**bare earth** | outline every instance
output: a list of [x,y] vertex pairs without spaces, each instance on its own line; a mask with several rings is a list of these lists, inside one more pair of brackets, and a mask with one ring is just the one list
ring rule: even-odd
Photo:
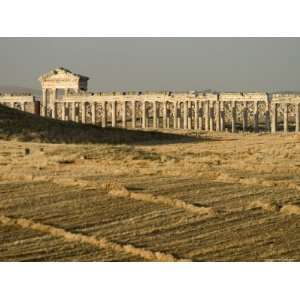
[[[300,260],[300,136],[293,134],[284,135],[256,134],[215,134],[201,133],[201,139],[191,142],[178,142],[142,145],[121,145],[95,144],[85,145],[38,143],[11,141],[0,141],[0,261],[176,261],[180,260],[205,261],[267,261],[272,260],[289,261]],[[30,154],[25,155],[25,148],[30,149]]]

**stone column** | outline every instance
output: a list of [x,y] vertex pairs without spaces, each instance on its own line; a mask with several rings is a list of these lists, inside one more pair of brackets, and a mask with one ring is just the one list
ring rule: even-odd
[[25,111],[25,102],[21,102],[21,110],[24,111]]
[[67,102],[63,102],[64,110],[65,110],[64,117],[65,121],[68,121],[69,119],[69,115],[68,117],[69,111],[69,103]]
[[197,130],[199,129],[199,103],[198,101],[194,101],[194,129]]
[[203,109],[203,103],[201,100],[199,103],[199,129],[202,130],[203,128],[203,123],[204,125],[203,118],[204,114]]
[[108,127],[107,126],[107,103],[108,102],[104,101],[102,103],[102,117],[101,124],[102,128]]
[[206,101],[205,104],[205,130],[208,131],[209,131],[210,117],[210,108],[209,101]]
[[127,115],[126,102],[128,101],[123,101],[122,104],[122,127],[125,128],[126,128],[126,123],[127,119],[126,121]]
[[270,131],[270,116],[269,103],[266,103],[266,107],[265,118],[266,127],[266,131]]
[[146,128],[147,120],[147,116],[146,105],[146,101],[144,101],[146,100],[142,101],[142,128]]
[[168,102],[167,104],[167,108],[166,113],[167,111],[166,125],[167,128],[170,128],[170,108],[168,108]]
[[81,118],[82,116],[81,120],[84,125],[86,122],[86,105],[85,100],[83,103],[82,101],[81,110],[82,115]]
[[153,113],[153,125],[152,123],[153,128],[157,128],[157,105],[156,101],[153,101],[152,103],[153,107],[152,105],[153,109],[152,107]]
[[80,115],[79,117],[80,113],[79,103],[75,103],[76,105],[75,111],[76,113],[76,117],[75,115],[76,122],[79,122],[80,118],[79,119]]
[[181,102],[178,103],[177,118],[177,128],[180,129],[181,129]]
[[188,127],[188,101],[184,101],[183,103],[184,107],[184,116],[183,125],[184,129],[187,129]]
[[132,128],[136,128],[136,101],[132,101]]
[[111,125],[112,127],[116,127],[116,102],[114,99],[111,103]]
[[42,89],[42,94],[41,109],[41,114],[42,116],[46,116],[46,89]]
[[284,132],[288,132],[288,104],[286,103],[282,104],[284,105],[284,112],[283,110],[284,118]]
[[57,104],[58,103],[54,102],[52,103],[51,116],[51,117],[55,119],[57,118]]
[[[259,128],[259,118],[258,103],[256,100],[254,103],[254,131],[257,132],[258,132]],[[272,119],[273,117],[273,110],[272,112]],[[276,123],[275,125],[275,132],[276,130]],[[273,123],[273,118],[272,121]],[[277,114],[277,112],[275,113]],[[275,116],[277,117],[277,115]]]
[[211,100],[209,109],[210,123],[210,131],[213,131],[214,129],[214,101],[212,101]]
[[[69,111],[69,106],[67,102],[66,101],[63,105],[67,106],[65,108],[65,112],[64,119],[67,120],[69,119],[68,115]],[[68,88],[64,89],[64,92],[63,101],[65,101],[65,99],[68,93],[68,89],[66,89]]]
[[186,102],[188,103],[188,129],[191,130],[192,128],[192,110],[191,101]]
[[163,127],[164,129],[167,128],[167,101],[164,101],[163,104]]
[[231,102],[232,118],[232,133],[236,132],[236,102],[234,101]]
[[175,102],[173,104],[173,128],[176,129],[178,124],[177,125],[178,113],[178,104],[179,103]]
[[216,101],[216,131],[220,131],[221,124],[220,123],[221,120],[220,115],[220,101],[218,101],[220,100]]
[[295,106],[295,120],[296,124],[295,129],[296,132],[300,132],[300,103],[296,103]]
[[42,109],[43,116],[47,117],[48,115],[47,105],[46,107],[45,105]]
[[72,114],[71,118],[74,123],[76,120],[76,111],[75,102],[72,102]]
[[277,103],[272,103],[271,106],[271,132],[274,133],[277,131]]
[[221,101],[220,104],[220,131],[224,131],[225,129],[225,105],[224,101]]
[[243,116],[242,114],[243,120],[242,119],[243,123],[242,121],[243,125],[242,123],[243,128],[243,132],[245,132],[247,130],[248,126],[248,113],[247,102],[244,102],[243,107]]
[[14,102],[11,102],[10,105],[11,108],[14,108]]
[[96,124],[96,102],[91,102],[91,110],[92,124]]
[[52,89],[52,103],[51,107],[52,111],[52,118],[57,118],[57,114],[56,99],[56,89]]
[[65,104],[66,103],[62,102],[62,120],[65,121],[65,114],[66,116],[65,108]]

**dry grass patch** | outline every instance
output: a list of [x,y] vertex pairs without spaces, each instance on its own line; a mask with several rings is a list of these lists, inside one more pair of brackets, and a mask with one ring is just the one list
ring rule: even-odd
[[[109,141],[116,132],[107,130],[100,133],[106,135],[107,143],[99,144],[55,144],[20,142],[3,140],[0,144],[0,209],[0,215],[9,216],[11,224],[30,230],[34,229],[37,233],[35,242],[21,242],[10,252],[11,240],[23,240],[22,234],[0,227],[0,231],[3,257],[0,250],[0,260],[13,254],[16,261],[23,258],[22,253],[35,253],[37,259],[56,256],[56,250],[49,256],[45,255],[40,234],[57,240],[72,252],[58,254],[61,259],[72,260],[75,254],[80,257],[81,249],[88,249],[85,257],[109,260],[125,259],[168,261],[188,257],[194,260],[258,260],[287,258],[299,260],[300,235],[299,226],[300,147],[294,135],[248,135],[207,133],[211,138],[189,143],[177,141],[155,144],[150,134],[150,144],[110,145]],[[68,124],[64,121],[65,130],[61,132],[61,139],[69,133]],[[24,155],[25,147],[30,149],[30,155]],[[82,127],[83,132],[89,128]]]
[[136,255],[150,261],[170,262],[178,260],[172,255],[164,253],[158,251],[154,252],[149,250],[144,249],[135,247],[132,245],[122,245],[112,242],[111,242],[104,238],[99,239],[92,236],[88,236],[81,234],[77,233],[73,233],[60,228],[35,222],[31,220],[22,218],[15,219],[0,215],[0,223],[7,225],[17,225],[23,228],[27,228],[49,234],[55,237],[61,237],[68,241],[81,243],[85,243],[102,248],[107,249],[111,249],[115,251],[124,251],[130,254]]
[[295,205],[287,204],[289,205],[284,205],[280,210],[280,212],[286,215],[300,215],[300,207]]

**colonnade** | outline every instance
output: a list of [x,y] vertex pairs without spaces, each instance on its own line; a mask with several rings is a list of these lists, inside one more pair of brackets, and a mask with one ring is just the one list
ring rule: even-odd
[[[71,120],[76,122],[96,124],[102,127],[145,128],[179,129],[194,130],[219,131],[229,131],[233,132],[242,131],[257,131],[260,129],[266,131],[271,131],[269,103],[262,101],[265,107],[264,111],[259,111],[259,101],[209,101],[190,100],[176,101],[126,100],[92,101],[70,101],[56,102],[52,114],[52,118],[58,118],[62,120]],[[61,116],[58,116],[60,110]],[[101,112],[99,114],[99,107]]]
[[284,132],[288,132],[290,128],[290,117],[291,111],[293,111],[294,119],[295,130],[296,132],[300,132],[300,101],[296,101],[298,102],[272,102],[271,105],[271,132],[274,133],[278,131],[279,131],[278,112],[280,106],[283,114],[283,130]]
[[0,94],[0,104],[1,104],[8,107],[35,114],[39,115],[40,113],[40,102],[38,97],[32,95],[14,94]]
[[104,127],[143,128],[153,128],[194,130],[243,132],[250,131],[265,131],[270,132],[283,131],[287,132],[292,130],[299,131],[299,113],[300,93],[269,93],[261,91],[228,92],[194,91],[144,91],[88,92],[88,77],[74,73],[62,67],[51,71],[38,78],[42,86],[41,115],[60,119],[65,121],[70,120],[77,122],[94,124]]
[[[43,112],[42,115],[47,116],[65,121],[71,121],[85,123],[96,124],[102,127],[108,127],[168,129],[177,129],[194,130],[242,132],[252,131],[256,132],[261,130],[274,133],[280,131],[287,132],[291,131],[300,132],[300,99],[294,97],[290,100],[284,100],[284,98],[279,98],[259,101],[259,100],[236,101],[236,100],[198,100],[193,99],[173,100],[154,100],[125,99],[116,100],[112,99],[102,100],[100,96],[96,99],[84,101],[81,97],[71,99],[62,99],[55,102],[52,110]],[[38,113],[39,102],[32,97],[0,96],[0,103],[10,107],[19,109],[25,111]]]
[[[27,101],[9,101],[11,100],[4,101],[0,99],[0,104],[2,104],[9,107],[13,108],[17,108],[22,111],[26,111],[25,106],[26,108]],[[33,102],[29,102],[27,103],[31,103]]]

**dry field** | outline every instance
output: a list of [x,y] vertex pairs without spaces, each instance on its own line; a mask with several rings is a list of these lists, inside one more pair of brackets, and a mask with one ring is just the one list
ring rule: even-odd
[[[190,137],[184,136],[186,132],[177,132],[172,139],[162,134],[158,141],[134,143],[112,144],[105,143],[79,144],[24,142],[12,137],[0,140],[0,261],[274,261],[300,261],[300,135],[242,134],[190,133]],[[27,147],[30,153],[24,153]]]

